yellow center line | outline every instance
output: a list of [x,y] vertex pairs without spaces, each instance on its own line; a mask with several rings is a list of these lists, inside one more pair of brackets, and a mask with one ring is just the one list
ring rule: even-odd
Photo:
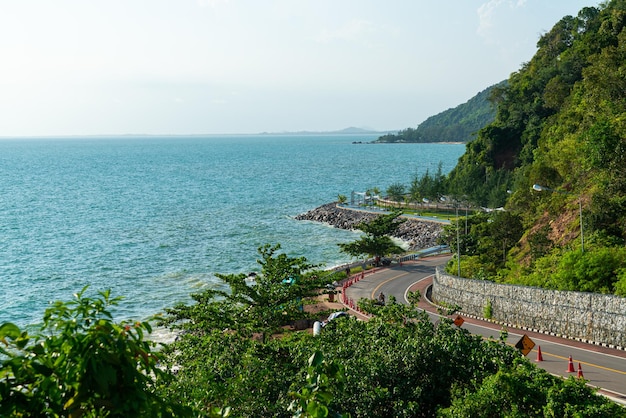
[[[608,367],[602,366],[596,364],[577,360],[573,360],[574,363],[579,363],[582,365],[588,366],[619,374],[626,375],[626,371],[617,370]],[[555,354],[550,353],[542,350],[542,356],[550,356],[562,360],[569,361],[569,357],[566,357]],[[511,343],[505,343],[508,345],[513,347],[516,345]],[[535,353],[539,350],[534,349],[530,351]],[[482,339],[488,340],[487,336]]]
[[406,272],[390,278],[382,282],[373,290],[371,294],[371,298],[374,299],[376,294],[377,294],[379,289],[385,284],[400,277],[404,276],[409,274],[409,272]]
[[[596,368],[611,372],[617,373],[619,374],[626,375],[626,371],[624,371],[618,370],[603,366],[597,365],[593,363],[590,363],[582,361],[574,360],[574,363],[579,363],[582,365],[590,366]],[[564,360],[568,361],[569,357],[560,356],[555,354],[547,353],[542,350],[542,355],[546,355],[558,358]],[[538,350],[533,350],[534,353]]]

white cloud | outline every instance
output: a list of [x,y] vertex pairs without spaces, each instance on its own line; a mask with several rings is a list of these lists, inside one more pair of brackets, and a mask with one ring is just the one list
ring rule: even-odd
[[508,6],[509,10],[513,10],[525,7],[527,0],[490,0],[483,4],[477,9],[477,13],[479,20],[479,24],[477,29],[477,33],[488,41],[496,42],[497,40],[491,36],[498,20],[496,13],[504,7]]
[[479,25],[477,31],[478,34],[484,37],[486,37],[491,29],[493,28],[494,24],[493,22],[495,10],[503,3],[503,0],[491,0],[483,4],[478,8],[477,12],[479,20]]
[[315,38],[318,42],[327,43],[337,40],[353,42],[358,41],[377,31],[376,25],[366,20],[352,19],[341,26],[332,30],[325,28]]

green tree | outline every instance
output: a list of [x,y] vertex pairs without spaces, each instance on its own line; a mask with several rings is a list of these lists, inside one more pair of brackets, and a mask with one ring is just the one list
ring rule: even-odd
[[343,365],[345,372],[345,387],[351,390],[333,394],[336,402],[356,417],[381,416],[435,416],[439,408],[451,405],[451,387],[471,388],[473,380],[480,381],[517,357],[515,350],[496,342],[486,342],[451,324],[450,320],[444,318],[437,324],[431,323],[426,313],[417,311],[411,307],[390,302],[384,306],[371,306],[377,314],[367,322],[349,318],[333,321],[328,324],[315,342],[317,347],[325,356]]
[[492,246],[499,246],[502,250],[502,266],[506,261],[507,251],[517,244],[517,243],[524,233],[522,222],[520,215],[507,211],[499,211],[494,213],[489,224],[488,233],[493,239]]
[[394,183],[387,188],[386,192],[389,198],[394,201],[397,202],[402,202],[405,192],[405,186],[401,183]]
[[549,238],[549,226],[547,225],[534,231],[531,231],[528,235],[528,242],[531,256],[532,260],[536,260],[548,254],[551,249],[553,245],[552,241]]
[[404,250],[393,242],[390,236],[405,220],[397,218],[401,215],[401,211],[395,211],[389,214],[379,216],[368,222],[361,223],[356,227],[366,233],[358,240],[351,243],[342,243],[338,244],[341,251],[354,257],[358,257],[364,255],[379,258],[389,254],[398,254],[403,252]]
[[559,284],[559,289],[564,290],[573,290],[609,294],[614,293],[616,284],[619,279],[619,275],[626,267],[626,248],[620,247],[614,247],[610,248],[599,248],[583,253],[576,251],[570,251],[564,254],[560,257],[557,271],[554,275],[553,280]]
[[422,195],[422,191],[420,187],[420,176],[417,174],[415,174],[412,179],[409,188],[408,192],[410,197],[410,201],[417,202],[421,201]]
[[152,331],[149,322],[113,322],[109,308],[117,304],[121,298],[111,298],[109,291],[101,292],[94,298],[86,297],[84,288],[71,302],[56,302],[46,310],[40,332],[32,335],[10,323],[0,325],[0,341],[5,345],[0,347],[0,415],[7,417],[36,416],[63,417],[102,416],[115,417],[160,417],[189,416],[190,410],[165,401],[156,393],[159,388],[171,380],[171,376],[157,365],[162,357],[158,351],[154,351],[155,343],[144,339],[144,334]]
[[[524,230],[520,215],[507,211],[496,211],[488,213],[479,213],[468,218],[468,235],[464,230],[465,226],[455,222],[445,227],[441,239],[445,243],[456,253],[458,244],[461,254],[469,256],[461,260],[463,272],[467,273],[468,277],[478,277],[495,276],[498,270],[506,265],[508,251],[516,245],[522,236]],[[447,268],[450,273],[457,274],[456,260],[451,260]],[[467,270],[463,263],[467,262]],[[457,226],[459,230],[457,235]]]
[[282,326],[306,316],[302,308],[304,298],[317,295],[328,281],[313,274],[312,269],[317,266],[308,263],[305,257],[290,257],[284,253],[279,253],[280,244],[272,246],[267,244],[258,249],[261,258],[257,261],[261,267],[261,272],[251,277],[246,274],[216,274],[226,289],[208,289],[191,297],[197,302],[192,305],[180,304],[168,311],[163,323],[191,332],[202,333],[215,329],[219,330],[230,329],[249,337],[254,333],[261,333],[263,341]]
[[432,199],[434,189],[434,185],[435,181],[430,174],[429,170],[427,169],[423,176],[418,180],[418,185],[419,195],[423,198]]
[[439,411],[438,417],[467,417],[471,416],[492,417],[522,417],[535,416],[558,417],[574,416],[597,417],[624,417],[625,411],[620,406],[596,395],[586,387],[584,379],[576,379],[572,377],[564,381],[533,365],[525,359],[519,358],[512,365],[503,367],[496,373],[484,379],[476,390],[468,390],[456,396],[450,407]]
[[420,202],[424,198],[431,200],[435,200],[445,193],[445,177],[442,171],[442,163],[440,162],[438,166],[438,169],[435,175],[431,175],[429,170],[427,169],[425,173],[421,176],[417,174],[413,177],[409,190],[410,199],[415,202]]
[[306,384],[297,392],[290,392],[295,399],[290,405],[288,409],[293,412],[293,417],[297,418],[301,417],[320,418],[328,417],[339,418],[345,417],[348,418],[350,414],[342,414],[332,410],[330,407],[333,397],[332,390],[343,390],[344,373],[341,367],[334,362],[327,362],[318,350],[309,359],[306,380]]
[[306,348],[306,353],[300,355],[309,344],[299,340],[310,340],[309,333],[287,333],[276,339],[270,339],[264,343],[258,340],[227,330],[207,330],[204,334],[194,333],[183,333],[167,350],[167,366],[177,368],[176,380],[164,390],[164,394],[174,402],[185,404],[205,413],[230,410],[231,416],[268,417],[289,417],[288,408],[293,399],[289,394],[292,383],[296,381],[300,384],[305,385],[297,379],[305,374],[306,366],[306,356],[310,356],[312,352]]

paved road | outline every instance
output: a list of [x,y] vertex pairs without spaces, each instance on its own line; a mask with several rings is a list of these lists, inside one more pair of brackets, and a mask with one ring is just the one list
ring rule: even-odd
[[[528,358],[536,362],[538,366],[553,374],[567,377],[572,375],[577,376],[578,364],[580,363],[583,374],[588,383],[601,389],[602,393],[626,405],[626,351],[613,349],[513,328],[508,328],[507,344],[515,345],[525,333],[536,344],[533,350],[528,354]],[[407,303],[406,294],[408,290],[419,290],[423,296],[426,288],[430,285],[436,266],[446,263],[450,256],[439,256],[404,263],[400,266],[382,269],[373,274],[369,275],[347,288],[346,295],[355,300],[362,298],[377,298],[382,291],[388,300],[391,295],[395,296],[399,303]],[[463,328],[473,333],[497,339],[500,335],[501,325],[470,318],[464,318]],[[430,304],[422,297],[418,306],[428,312],[434,320],[438,319],[437,309]],[[568,373],[569,356],[572,357],[576,372]],[[537,361],[539,347],[544,361]]]

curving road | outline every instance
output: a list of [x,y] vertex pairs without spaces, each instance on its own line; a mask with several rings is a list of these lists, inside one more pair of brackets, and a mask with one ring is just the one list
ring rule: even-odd
[[[577,375],[579,362],[584,377],[590,385],[600,388],[601,393],[621,403],[626,404],[626,351],[613,349],[514,328],[508,328],[507,344],[515,345],[525,333],[535,344],[534,349],[526,356],[540,367],[553,374],[565,377]],[[419,290],[423,296],[426,289],[432,281],[436,266],[444,264],[449,260],[449,256],[438,256],[407,262],[379,270],[365,277],[346,289],[346,296],[355,300],[362,298],[377,298],[381,291],[385,294],[387,302],[392,294],[399,303],[407,304],[406,295],[408,291]],[[463,328],[474,334],[498,339],[502,325],[470,318],[464,318]],[[433,320],[437,320],[439,316],[435,307],[430,304],[422,297],[418,306],[429,313]],[[575,373],[568,372],[570,355],[573,361]],[[538,351],[540,348],[543,361],[539,361]]]

